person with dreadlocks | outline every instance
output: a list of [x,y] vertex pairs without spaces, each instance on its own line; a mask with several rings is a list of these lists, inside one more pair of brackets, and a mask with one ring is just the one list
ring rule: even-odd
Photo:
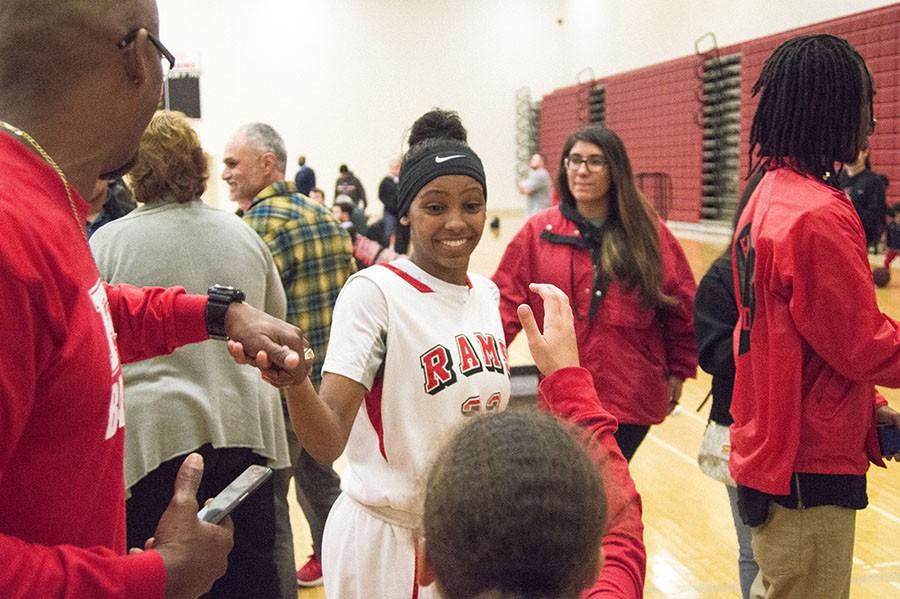
[[766,172],[739,219],[733,246],[733,276],[739,320],[734,332],[735,376],[731,408],[732,413],[730,470],[738,486],[738,501],[742,518],[751,528],[752,542],[767,598],[800,597],[835,598],[849,596],[856,510],[867,506],[865,475],[870,461],[883,466],[877,442],[876,422],[899,425],[900,417],[875,391],[874,384],[900,388],[900,324],[878,310],[865,248],[864,231],[849,199],[837,186],[835,166],[853,161],[873,130],[873,80],[862,58],[845,40],[828,35],[796,37],[779,46],[767,60],[752,93],[760,97],[750,134],[751,168],[762,167]]
[[622,139],[606,127],[592,126],[573,133],[563,147],[558,176],[561,203],[530,218],[509,244],[492,278],[501,291],[501,311],[507,343],[511,342],[521,329],[516,310],[519,304],[528,304],[542,321],[542,303],[529,289],[530,282],[549,283],[566,292],[575,312],[579,352],[605,407],[618,419],[617,442],[629,461],[653,424],[660,424],[679,402],[683,381],[696,374],[697,358],[692,312],[696,283],[681,246],[637,187]]

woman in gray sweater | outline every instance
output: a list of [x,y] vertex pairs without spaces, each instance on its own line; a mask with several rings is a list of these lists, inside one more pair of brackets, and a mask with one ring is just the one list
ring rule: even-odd
[[[204,456],[205,470],[198,497],[201,506],[252,463],[285,468],[289,462],[281,404],[278,391],[263,383],[257,373],[234,363],[222,342],[212,340],[178,349],[170,355],[123,366],[126,394],[126,436],[127,536],[129,547],[142,547],[153,531],[169,500],[177,468],[190,451]],[[269,250],[257,234],[234,215],[205,205],[198,197],[204,192],[208,174],[206,157],[188,120],[181,113],[157,112],[144,134],[131,178],[135,198],[144,205],[98,231],[89,241],[102,277],[112,283],[127,283],[139,286],[183,286],[188,293],[203,294],[214,284],[232,285],[243,289],[248,303],[284,319],[287,302]],[[234,546],[226,575],[214,584],[209,597],[279,597],[274,550],[275,528],[274,502],[271,479],[234,512]]]

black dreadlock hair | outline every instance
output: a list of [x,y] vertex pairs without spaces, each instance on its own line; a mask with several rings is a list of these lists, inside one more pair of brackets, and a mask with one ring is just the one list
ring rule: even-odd
[[[809,35],[794,38],[780,45],[766,61],[759,77],[752,90],[754,96],[762,92],[750,133],[750,174],[758,166],[782,166],[788,158],[801,171],[822,178],[833,171],[835,162],[845,163],[855,161],[859,150],[863,146],[870,131],[861,127],[862,108],[867,101],[871,119],[874,88],[871,76],[861,56],[846,40],[829,35]],[[831,177],[831,183],[836,185],[836,177]],[[755,150],[759,159],[754,162]]]

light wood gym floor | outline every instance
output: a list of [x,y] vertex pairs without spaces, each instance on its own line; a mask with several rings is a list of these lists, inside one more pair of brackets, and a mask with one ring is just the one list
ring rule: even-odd
[[[732,518],[724,487],[701,473],[696,464],[696,455],[708,415],[709,403],[699,412],[695,412],[710,388],[710,377],[700,370],[697,380],[686,380],[680,409],[661,425],[653,428],[631,463],[631,473],[643,500],[645,535],[648,557],[645,596],[649,598],[718,599],[739,597],[737,565],[737,547]],[[858,515],[851,596],[855,599],[900,597],[900,463],[892,463],[889,469],[871,468],[868,480],[869,507]],[[506,245],[524,220],[521,215],[500,214],[502,222],[499,234],[495,235],[487,228],[472,260],[471,270],[488,276],[492,274]],[[682,237],[681,241],[698,281],[725,246],[723,240],[699,241]],[[877,290],[879,304],[884,312],[900,320],[900,272],[894,269],[894,279],[888,287]],[[299,508],[292,502],[297,564],[303,564],[311,546],[309,532]],[[521,336],[509,347],[512,364],[530,363],[530,358]],[[322,587],[300,590],[299,599],[321,599],[325,597]],[[893,407],[900,410],[900,390],[881,389]],[[335,466],[340,473],[344,466],[342,457]]]

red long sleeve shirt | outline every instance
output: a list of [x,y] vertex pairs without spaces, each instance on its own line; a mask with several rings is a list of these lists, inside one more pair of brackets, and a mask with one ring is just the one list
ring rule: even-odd
[[603,408],[595,390],[591,374],[585,368],[564,368],[543,379],[538,387],[541,407],[563,419],[579,426],[584,432],[584,440],[602,478],[607,499],[607,528],[601,543],[604,559],[600,575],[595,583],[582,594],[582,598],[637,599],[642,597],[646,570],[646,551],[644,546],[641,501],[629,472],[627,464],[614,438],[617,424],[614,418]]
[[0,519],[0,597],[7,599],[30,597],[52,598],[163,597],[166,574],[161,557],[154,551],[125,556],[124,479],[124,402],[120,363],[170,352],[180,345],[208,338],[204,320],[206,297],[187,296],[182,289],[146,289],[102,284],[81,230],[88,205],[72,190],[79,215],[73,213],[58,175],[36,155],[8,135],[0,134],[0,335]]

